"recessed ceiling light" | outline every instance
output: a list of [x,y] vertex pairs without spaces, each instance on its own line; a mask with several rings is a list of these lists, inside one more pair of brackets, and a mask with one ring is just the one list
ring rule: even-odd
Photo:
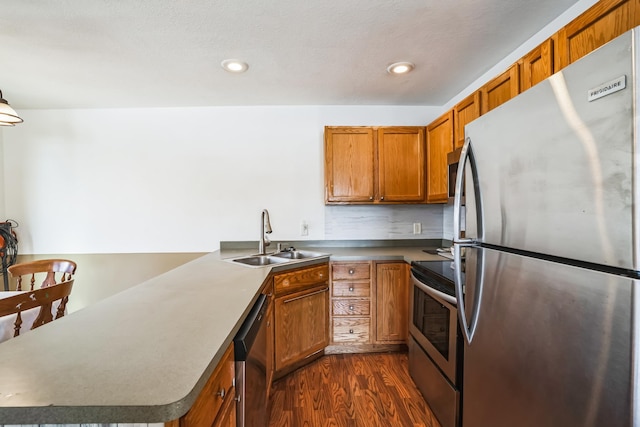
[[415,68],[414,64],[410,62],[397,62],[392,64],[387,67],[387,72],[391,74],[405,74],[411,71]]
[[227,71],[234,73],[240,73],[244,72],[249,68],[247,63],[237,59],[228,59],[221,62],[221,66]]

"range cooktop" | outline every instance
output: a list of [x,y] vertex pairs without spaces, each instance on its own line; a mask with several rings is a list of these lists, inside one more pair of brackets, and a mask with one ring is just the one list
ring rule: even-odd
[[440,278],[445,279],[453,283],[454,281],[454,276],[453,261],[447,260],[443,260],[441,261],[415,261],[411,262],[411,266],[417,270],[421,272],[426,274],[440,276]]

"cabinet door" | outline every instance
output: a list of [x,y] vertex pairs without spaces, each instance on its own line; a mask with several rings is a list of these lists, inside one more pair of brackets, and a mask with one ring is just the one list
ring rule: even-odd
[[381,343],[405,343],[408,336],[409,282],[409,275],[408,264],[403,263],[376,263],[376,342]]
[[577,18],[560,30],[558,34],[559,50],[559,58],[561,63],[556,71],[574,62],[578,59],[639,24],[638,14],[640,13],[640,7],[637,0],[601,0]]
[[381,202],[425,202],[425,140],[424,127],[385,127],[378,129],[378,176],[379,188],[377,199]]
[[212,426],[210,427],[237,427],[236,408],[236,403],[235,399],[229,398],[225,403]]
[[446,203],[448,200],[448,173],[447,154],[453,150],[454,124],[454,114],[452,109],[451,111],[442,116],[427,127],[427,203]]
[[276,298],[275,309],[275,344],[276,354],[275,367],[278,371],[303,359],[325,348],[328,344],[329,336],[329,327],[328,323],[329,309],[328,285],[321,288]]
[[548,39],[522,58],[521,63],[522,85],[521,90],[524,91],[528,89],[552,75],[554,72],[554,43],[553,39]]
[[519,69],[518,64],[513,64],[509,69],[486,84],[482,87],[481,92],[482,106],[481,113],[484,114],[495,108],[518,95],[519,91]]
[[455,130],[454,149],[460,148],[463,146],[465,137],[464,130],[465,125],[469,123],[480,116],[481,106],[481,98],[480,91],[477,91],[466,98],[454,107],[454,120]]
[[375,194],[374,171],[376,147],[373,128],[361,127],[325,127],[325,203],[361,202],[373,202]]

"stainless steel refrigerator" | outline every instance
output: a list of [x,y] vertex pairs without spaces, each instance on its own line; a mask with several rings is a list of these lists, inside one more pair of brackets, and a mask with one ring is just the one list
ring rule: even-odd
[[466,142],[462,150],[454,206],[454,245],[456,272],[464,268],[465,282],[456,277],[459,318],[465,339],[462,396],[463,427],[640,426],[637,414],[638,318],[640,207],[637,83],[639,30],[635,28],[466,126]]

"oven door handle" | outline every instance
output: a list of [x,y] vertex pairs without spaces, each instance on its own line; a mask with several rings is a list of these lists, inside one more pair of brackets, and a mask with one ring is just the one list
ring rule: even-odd
[[437,290],[425,284],[418,279],[412,274],[411,275],[412,281],[415,286],[424,292],[428,294],[441,302],[445,301],[454,306],[458,305],[457,304],[456,298],[447,294]]

